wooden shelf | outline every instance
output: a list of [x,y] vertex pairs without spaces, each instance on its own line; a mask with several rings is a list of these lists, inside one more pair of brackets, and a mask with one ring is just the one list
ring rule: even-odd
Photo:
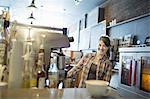
[[119,69],[112,69],[112,72],[119,73]]
[[146,14],[136,17],[132,18],[128,20],[123,21],[115,24],[116,25],[107,26],[106,28],[108,29],[116,26],[130,22],[135,20],[140,19],[145,17],[150,16],[150,13],[147,14]]

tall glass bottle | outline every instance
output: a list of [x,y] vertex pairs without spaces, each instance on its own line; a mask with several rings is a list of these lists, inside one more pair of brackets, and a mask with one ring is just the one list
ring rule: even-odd
[[51,63],[48,71],[48,78],[50,82],[49,88],[50,87],[51,88],[57,88],[58,78],[58,74],[57,61],[57,57],[54,52],[53,54],[52,52],[52,58],[50,59]]
[[40,88],[44,88],[45,86],[46,72],[44,69],[45,67],[45,54],[44,56],[45,52],[44,54],[44,49],[40,49],[38,55],[37,69],[37,87]]
[[23,79],[22,86],[24,88],[30,88],[30,81],[32,74],[32,72],[30,68],[30,52],[29,54],[30,50],[30,46],[28,45],[27,44],[27,49],[25,50],[27,50],[25,55],[23,56],[24,60],[24,67],[22,75]]
[[44,70],[43,65],[38,67],[37,76],[37,88],[44,88],[45,86],[46,72]]
[[31,79],[30,82],[30,88],[35,88],[37,83],[37,79],[36,66],[36,61],[35,57],[36,59],[35,55],[36,55],[34,48],[33,50],[33,46],[31,46],[30,57],[30,70],[32,73]]
[[25,60],[25,64],[23,74],[23,79],[22,88],[30,88],[30,83],[31,73],[29,69],[29,61],[27,60]]

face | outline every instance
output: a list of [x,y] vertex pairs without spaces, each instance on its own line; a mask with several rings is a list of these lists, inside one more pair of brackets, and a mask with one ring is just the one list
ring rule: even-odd
[[97,55],[101,56],[105,55],[108,49],[108,48],[102,40],[100,40],[99,43],[97,51]]

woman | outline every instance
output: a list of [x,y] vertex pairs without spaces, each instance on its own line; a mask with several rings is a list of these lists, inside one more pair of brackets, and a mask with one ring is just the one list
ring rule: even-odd
[[81,79],[79,85],[79,87],[85,87],[85,80],[104,80],[109,82],[110,81],[112,72],[111,73],[112,65],[109,59],[109,52],[110,44],[110,40],[109,38],[105,36],[101,36],[99,40],[99,44],[97,50],[95,54],[94,53],[90,53],[81,58],[81,59],[75,67],[73,67],[69,72],[68,70],[67,77],[70,77],[74,75],[81,70],[82,70]]

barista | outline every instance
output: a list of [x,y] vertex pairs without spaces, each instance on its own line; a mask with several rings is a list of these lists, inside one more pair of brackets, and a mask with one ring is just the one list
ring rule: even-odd
[[103,36],[101,36],[99,40],[98,48],[97,49],[96,53],[90,53],[81,58],[81,59],[76,66],[74,66],[69,72],[68,70],[67,77],[71,77],[75,75],[77,75],[75,74],[82,70],[82,72],[80,82],[78,87],[85,87],[85,80],[102,80],[107,81],[109,82],[111,78],[112,73],[111,69],[112,71],[112,64],[110,60],[109,61],[110,52],[109,54],[110,50],[110,41],[109,37]]

